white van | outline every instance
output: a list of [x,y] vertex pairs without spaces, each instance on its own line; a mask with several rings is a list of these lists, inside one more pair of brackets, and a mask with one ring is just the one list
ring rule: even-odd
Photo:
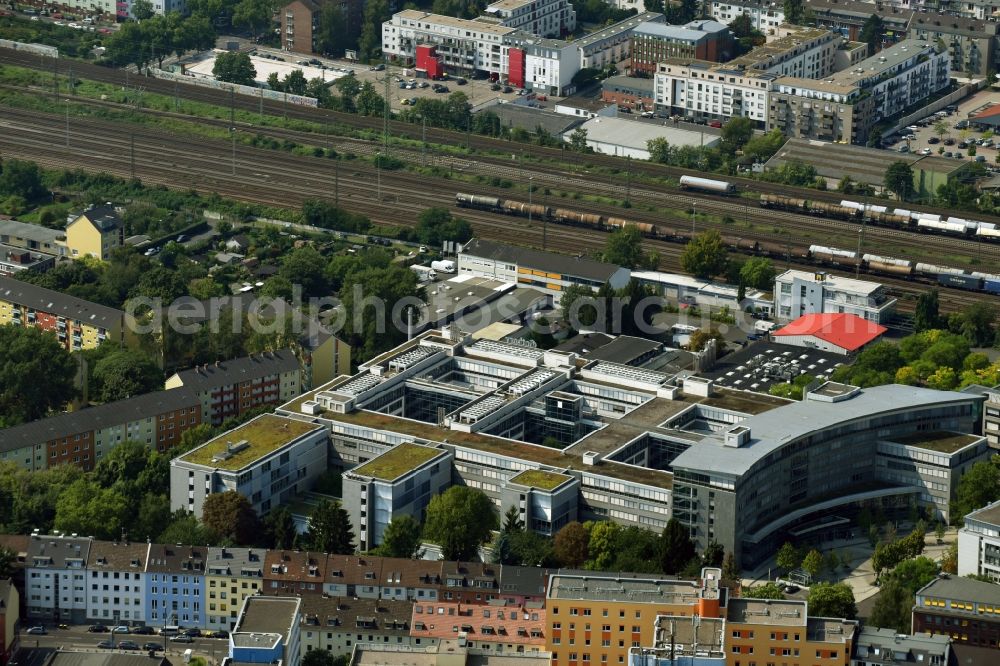
[[761,320],[756,320],[754,327],[755,332],[760,334],[767,333],[771,331],[776,327],[776,323],[771,321]]
[[172,636],[180,634],[180,627],[175,625],[167,625],[160,630],[160,634],[164,636]]

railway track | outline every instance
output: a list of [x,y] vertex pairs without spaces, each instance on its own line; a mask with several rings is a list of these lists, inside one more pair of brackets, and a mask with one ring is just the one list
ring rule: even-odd
[[[694,196],[684,192],[590,180],[562,168],[531,164],[526,167],[496,155],[483,155],[474,160],[431,149],[429,159],[425,149],[397,148],[394,154],[414,164],[429,164],[467,174],[508,180],[516,168],[519,182],[526,182],[530,175],[532,183],[547,190],[589,192],[609,198],[627,200],[642,205],[638,210],[623,212],[608,204],[585,203],[589,210],[599,210],[607,214],[628,217],[662,226],[686,227],[689,221],[695,226],[696,216],[684,219],[683,211],[688,210],[716,216],[718,221],[702,220],[702,226],[717,227],[721,233],[746,239],[771,243],[787,241],[790,234],[798,245],[818,244],[853,249],[858,243],[859,222],[832,220],[791,212],[776,210],[763,211],[746,200]],[[873,226],[864,227],[864,240],[875,245],[878,253],[928,260],[957,253],[1000,262],[1000,246],[966,239],[916,234],[910,231]],[[237,127],[260,136],[307,145],[332,148],[342,153],[373,155],[380,149],[379,145],[369,140],[268,127],[259,127],[237,122]],[[145,114],[172,118],[227,131],[232,124],[227,120],[195,117],[165,111],[145,110]],[[100,108],[123,109],[122,105],[108,101],[77,99],[76,103]],[[563,198],[550,198],[540,195],[537,201],[555,206],[568,205]],[[4,87],[37,94],[47,92],[38,88]],[[672,216],[659,213],[665,208],[674,210]]]
[[[63,60],[56,61],[19,51],[0,49],[0,62],[40,70],[40,85],[46,84],[46,74],[60,76],[64,81],[72,70],[73,76],[118,85],[141,86],[144,91],[222,106],[232,105],[241,110],[367,130],[382,133],[383,121],[379,118],[292,105],[245,95],[230,95],[223,91],[142,76],[81,61]],[[437,128],[426,128],[426,138],[429,142],[450,145],[466,144],[478,151],[525,154],[540,160],[551,159],[563,161],[567,158],[564,150],[519,143]],[[793,187],[734,176],[726,179],[749,191],[782,194],[821,201],[839,201],[845,197],[839,193]],[[632,160],[630,167],[633,174],[659,178],[667,177],[678,178],[691,170]],[[389,131],[394,136],[420,141],[423,133],[421,126],[390,119]],[[588,164],[622,171],[625,165],[619,157],[590,154],[585,157]],[[919,205],[919,210],[948,216],[956,212],[947,208]],[[975,213],[974,218],[1000,224],[1000,216]],[[598,179],[583,179],[592,186]]]
[[[494,190],[463,182],[451,184],[444,178],[430,188],[422,177],[399,172],[386,173],[379,195],[375,165],[362,161],[347,162],[336,178],[332,162],[326,158],[303,157],[236,144],[236,174],[231,173],[232,149],[230,142],[172,135],[162,130],[139,126],[126,135],[117,123],[92,119],[75,119],[71,127],[69,147],[59,140],[64,134],[64,120],[60,115],[5,109],[0,121],[0,150],[53,167],[89,169],[128,177],[134,145],[135,175],[147,182],[211,192],[242,201],[297,208],[306,197],[338,198],[342,206],[366,214],[378,223],[410,225],[418,212],[435,205],[453,205],[455,190],[489,193]],[[471,220],[478,235],[508,242],[515,230],[520,243],[541,246],[542,224],[463,209],[460,214]],[[576,254],[591,252],[603,246],[607,236],[603,232],[548,225],[548,249]],[[678,270],[681,246],[650,240],[647,245],[661,253],[663,269]],[[942,301],[955,310],[982,297],[947,289],[948,295]],[[909,282],[886,280],[900,295],[912,297],[924,289]]]

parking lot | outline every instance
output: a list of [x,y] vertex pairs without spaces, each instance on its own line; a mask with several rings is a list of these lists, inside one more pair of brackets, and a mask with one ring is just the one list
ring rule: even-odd
[[[984,90],[959,103],[955,112],[938,116],[931,122],[924,121],[920,124],[911,127],[892,137],[892,141],[886,147],[892,150],[919,154],[936,155],[966,160],[975,159],[991,168],[996,168],[998,149],[994,144],[1000,137],[994,139],[992,132],[982,132],[972,127],[963,127],[963,122],[972,114],[983,106],[1000,103],[1000,91]],[[947,133],[941,134],[936,126],[939,119],[947,124]],[[974,156],[969,156],[969,149],[975,143]],[[906,139],[907,135],[915,138]]]
[[767,393],[772,385],[789,381],[802,374],[807,374],[826,380],[836,367],[844,364],[846,357],[836,354],[800,347],[777,344],[766,341],[758,341],[739,351],[723,357],[712,371],[705,374],[720,386],[736,389]]

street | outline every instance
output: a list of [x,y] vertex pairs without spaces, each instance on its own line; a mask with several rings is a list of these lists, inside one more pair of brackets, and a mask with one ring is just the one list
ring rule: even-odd
[[[22,649],[37,648],[44,648],[83,651],[101,651],[96,645],[102,641],[111,640],[111,633],[91,633],[87,631],[89,625],[73,626],[66,630],[57,629],[46,625],[47,635],[32,635],[26,633],[27,629],[35,625],[29,619],[22,623],[20,638]],[[167,655],[181,655],[187,649],[191,649],[194,654],[205,657],[209,664],[219,663],[228,653],[228,639],[195,638],[192,643],[171,642],[167,637]],[[163,645],[164,636],[155,635],[115,634],[114,641],[116,645],[122,640],[130,640],[142,645],[148,642]],[[17,666],[36,666],[29,661],[20,661]],[[120,652],[138,654],[145,654],[140,651],[122,651],[115,649]],[[40,653],[28,653],[31,659],[36,658],[31,656]]]

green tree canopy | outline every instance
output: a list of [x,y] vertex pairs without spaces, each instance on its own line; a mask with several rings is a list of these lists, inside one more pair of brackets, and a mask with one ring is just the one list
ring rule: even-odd
[[420,242],[432,248],[441,249],[443,241],[454,241],[463,243],[471,239],[473,234],[472,229],[468,222],[462,218],[454,217],[447,208],[435,207],[423,211],[418,217],[415,231]]
[[899,633],[909,633],[911,629],[911,613],[914,601],[914,595],[898,580],[890,576],[882,586],[873,606],[867,623],[873,626],[892,629]]
[[786,22],[797,25],[801,25],[804,17],[804,4],[803,0],[783,0],[783,6],[784,14]]
[[653,268],[658,262],[658,258],[644,252],[642,247],[643,241],[641,232],[633,226],[627,226],[613,232],[608,236],[602,258],[607,262],[632,269],[641,268]]
[[327,285],[325,277],[326,259],[312,246],[307,245],[296,249],[286,255],[279,270],[279,275],[294,285],[301,285],[304,296],[327,296]]
[[215,533],[203,526],[196,516],[182,509],[177,509],[170,517],[159,537],[153,541],[171,544],[204,545],[215,545],[219,543],[219,538]]
[[750,118],[742,116],[736,116],[726,122],[722,129],[722,137],[721,148],[724,153],[731,155],[740,150],[747,144],[754,135],[754,123]]
[[237,51],[219,52],[213,67],[213,76],[220,81],[250,86],[255,85],[256,71],[248,53]]
[[884,178],[884,186],[895,194],[899,200],[906,200],[912,197],[915,191],[913,180],[913,172],[911,166],[906,161],[897,161],[892,163],[887,167]]
[[424,534],[426,538],[441,547],[444,559],[453,560],[473,560],[477,557],[479,545],[488,542],[492,531],[498,527],[498,517],[493,504],[486,495],[480,491],[463,486],[453,486],[444,492],[432,498],[427,508]]
[[289,549],[294,547],[297,532],[293,516],[287,506],[281,505],[271,510],[262,520],[264,533],[269,547],[277,549]]
[[205,527],[222,537],[230,539],[238,545],[249,545],[257,543],[260,525],[255,511],[247,498],[237,491],[232,490],[221,493],[211,493],[205,499],[203,504],[202,521]]
[[856,619],[857,609],[853,592],[849,585],[842,583],[816,583],[810,588],[808,598],[810,616],[815,616],[835,618]]
[[776,556],[776,563],[779,568],[787,572],[799,566],[802,561],[802,556],[798,549],[789,542],[785,542],[779,550]]
[[753,586],[743,590],[742,595],[745,597],[757,599],[765,599],[780,600],[785,598],[783,591],[776,583],[769,582],[759,585]]
[[940,324],[939,303],[939,293],[937,289],[931,289],[923,292],[919,295],[916,303],[914,317],[914,328],[915,332],[919,333],[926,330],[939,328]]
[[681,265],[684,271],[706,279],[724,273],[728,259],[727,255],[728,251],[718,231],[713,229],[698,235],[686,244],[681,257]]
[[355,551],[354,535],[348,513],[342,507],[338,501],[322,500],[313,510],[309,523],[309,528],[305,535],[303,540],[307,548],[311,550],[333,554],[351,554]]
[[102,488],[94,481],[81,477],[62,492],[56,504],[55,528],[65,532],[82,534],[105,540],[116,540],[122,538],[123,519],[128,513],[127,501],[124,495],[115,488]]
[[579,568],[588,558],[589,535],[583,525],[575,520],[568,523],[555,534],[553,543],[554,555],[560,566],[572,568]]
[[77,394],[73,383],[78,366],[70,354],[58,341],[52,333],[32,327],[4,325],[0,327],[0,421],[8,426],[41,418],[51,410],[59,409]]
[[379,556],[409,559],[419,558],[421,551],[421,526],[412,516],[402,515],[392,519],[387,526],[383,534],[382,542],[375,551]]
[[873,12],[864,23],[859,36],[859,40],[868,44],[868,55],[871,56],[876,52],[881,44],[885,30],[883,21],[880,15]]
[[154,391],[163,388],[163,374],[152,358],[142,352],[122,349],[111,353],[100,360],[93,369],[94,382],[97,393],[96,398],[104,402],[109,402]]
[[768,290],[773,289],[776,271],[770,259],[762,257],[752,257],[743,264],[740,270],[740,282],[746,286],[758,289],[764,289]]
[[984,461],[976,463],[961,476],[957,486],[955,496],[951,506],[950,514],[954,523],[960,523],[964,516],[995,501],[1000,499],[1000,469],[993,463]]
[[695,547],[690,537],[688,528],[676,519],[671,518],[664,529],[661,538],[661,567],[664,574],[676,574],[682,571],[695,556]]
[[911,593],[915,594],[918,590],[936,578],[940,570],[939,564],[927,556],[921,556],[904,560],[895,567],[889,575],[897,581]]

